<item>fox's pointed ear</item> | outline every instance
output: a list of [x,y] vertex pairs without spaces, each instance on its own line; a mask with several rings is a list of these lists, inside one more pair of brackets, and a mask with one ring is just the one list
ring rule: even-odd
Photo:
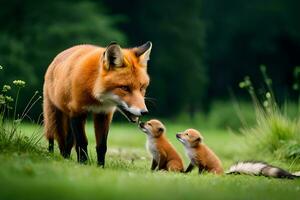
[[119,45],[115,42],[111,42],[107,47],[104,53],[104,63],[103,63],[106,70],[108,70],[115,67],[121,67],[123,64],[123,60],[124,58],[120,45]]
[[150,55],[152,47],[152,43],[149,41],[144,44],[136,48],[135,53],[138,58],[139,56],[139,60],[142,65],[146,66],[149,59],[150,59]]

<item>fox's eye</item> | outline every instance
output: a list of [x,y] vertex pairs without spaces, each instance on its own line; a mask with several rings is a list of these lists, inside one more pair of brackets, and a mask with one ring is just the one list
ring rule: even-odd
[[128,86],[120,86],[119,88],[124,91],[129,92],[130,92],[130,87]]
[[146,88],[144,87],[143,86],[140,90],[142,94],[145,94],[146,92]]
[[140,90],[142,91],[146,91],[147,87],[148,86],[142,85],[144,86],[141,86]]
[[152,126],[152,124],[150,123],[146,123],[150,126]]

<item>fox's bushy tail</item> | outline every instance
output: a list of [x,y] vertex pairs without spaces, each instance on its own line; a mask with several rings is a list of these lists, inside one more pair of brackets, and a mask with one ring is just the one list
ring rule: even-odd
[[275,166],[273,166],[269,164],[264,162],[254,161],[245,161],[243,162],[239,162],[235,164],[230,167],[226,174],[243,174],[254,175],[278,178],[285,178],[289,179],[300,178],[300,171],[298,172],[293,173],[293,174],[285,170]]

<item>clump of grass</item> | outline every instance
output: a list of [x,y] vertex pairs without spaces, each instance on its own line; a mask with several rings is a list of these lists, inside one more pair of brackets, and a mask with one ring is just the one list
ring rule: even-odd
[[[276,100],[275,95],[272,89],[272,80],[268,77],[265,66],[261,66],[261,70],[266,87],[263,97],[258,95],[249,77],[245,77],[244,81],[240,83],[240,87],[246,89],[250,95],[253,102],[254,108],[256,115],[256,124],[252,127],[246,127],[241,130],[242,133],[246,135],[246,139],[248,146],[254,153],[258,154],[262,153],[263,154],[267,153],[270,154],[278,159],[296,160],[300,160],[300,112],[293,118],[288,116],[288,115],[279,105]],[[299,85],[300,72],[299,68],[296,68],[297,73],[295,73],[295,82],[294,88],[299,94],[299,90],[298,83]],[[300,103],[298,101],[298,108],[300,107]]]
[[[25,87],[26,83],[21,80],[14,80],[12,85],[6,84],[2,86],[2,90],[0,92],[0,152],[40,152],[42,148],[41,148],[39,144],[41,137],[38,130],[34,131],[30,137],[21,134],[20,126],[24,119],[27,118],[31,120],[28,114],[32,107],[42,98],[38,96],[38,91],[34,94],[26,106],[22,114],[17,116],[17,111],[18,101],[21,89]],[[17,91],[15,99],[10,96],[9,92],[14,89]],[[2,66],[0,66],[0,70],[4,70]],[[40,121],[38,118],[38,122]]]

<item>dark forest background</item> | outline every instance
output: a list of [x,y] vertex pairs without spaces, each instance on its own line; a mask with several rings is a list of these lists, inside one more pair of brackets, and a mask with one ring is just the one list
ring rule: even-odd
[[[158,115],[168,117],[174,116],[183,112],[188,112],[192,118],[197,111],[208,112],[212,103],[217,100],[227,101],[231,99],[230,90],[239,98],[246,98],[245,92],[240,90],[238,83],[247,75],[253,76],[253,82],[259,85],[263,82],[258,68],[262,64],[266,65],[268,72],[273,79],[273,84],[279,99],[294,98],[292,89],[294,68],[300,64],[300,1],[294,0],[229,0],[225,1],[219,0],[144,0],[45,0],[41,1],[33,0],[0,0],[0,64],[5,68],[0,74],[0,84],[9,84],[16,79],[26,80],[27,86],[22,92],[19,109],[23,108],[36,90],[42,92],[43,77],[47,67],[56,54],[73,45],[85,43],[89,43],[105,47],[111,41],[117,41],[124,47],[132,47],[140,45],[149,40],[153,42],[152,56],[148,67],[151,78],[151,84],[146,95],[155,99],[149,105],[152,115]],[[36,116],[43,111],[40,105],[32,109],[32,114]]]

